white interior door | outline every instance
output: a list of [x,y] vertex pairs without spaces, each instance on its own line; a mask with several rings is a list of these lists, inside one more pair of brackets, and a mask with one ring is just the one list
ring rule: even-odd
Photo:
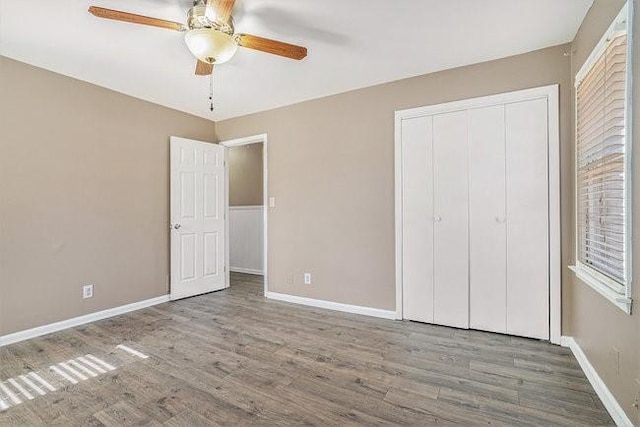
[[225,147],[215,144],[172,137],[170,143],[170,164],[171,270],[171,286],[170,295],[173,300],[197,295],[222,289],[228,286],[226,279],[225,220],[226,203],[225,166]]
[[467,111],[458,111],[450,113],[435,115],[433,119],[434,218],[434,323],[462,328],[469,328],[469,279],[468,262],[469,240],[468,211],[468,160]]
[[431,116],[402,120],[402,139],[403,223],[409,225],[403,239],[403,281],[404,285],[403,306],[404,318],[430,323],[434,321],[433,314],[434,305],[433,236],[434,225],[433,216],[433,194],[432,127],[433,120]]
[[505,333],[506,329],[507,292],[506,287],[506,219],[505,140],[504,105],[486,107],[469,110],[469,130],[470,240],[470,328]]
[[505,105],[506,165],[507,284],[507,333],[542,339],[549,339],[549,208],[548,151],[548,99],[537,99],[513,103]]

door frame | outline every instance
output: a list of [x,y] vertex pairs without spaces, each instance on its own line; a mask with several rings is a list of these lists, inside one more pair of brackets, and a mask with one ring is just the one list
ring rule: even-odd
[[560,152],[559,121],[559,84],[545,86],[491,95],[427,106],[395,111],[395,118],[394,154],[395,160],[395,259],[396,281],[396,319],[403,320],[403,271],[402,236],[403,224],[402,187],[402,120],[430,115],[438,114],[544,98],[548,100],[548,156],[549,226],[549,285],[550,341],[555,344],[560,344],[561,332],[561,245],[560,222]]
[[[220,141],[219,144],[228,148],[259,143],[263,143],[263,260],[264,294],[266,297],[268,290],[268,213],[269,207],[268,184],[268,137],[266,133],[230,140]],[[225,206],[226,212],[226,219],[225,223],[226,231],[226,240],[225,244],[227,253],[229,253],[229,234],[228,230],[229,212],[229,193],[228,189],[229,183],[229,173],[228,154],[226,154],[226,165],[225,170],[227,191],[225,196],[226,198]],[[227,280],[230,285],[230,268],[227,268]]]

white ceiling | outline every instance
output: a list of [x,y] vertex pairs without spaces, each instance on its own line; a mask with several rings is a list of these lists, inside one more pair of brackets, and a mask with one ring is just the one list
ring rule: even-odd
[[194,76],[195,61],[184,44],[183,33],[95,18],[87,12],[88,6],[94,5],[183,22],[191,0],[0,0],[0,54],[146,100],[214,120],[220,120],[389,81],[508,56],[571,41],[593,0],[238,0],[234,13],[237,31],[274,38],[308,47],[309,57],[299,62],[241,48],[231,61],[215,69],[216,111],[212,114],[208,109],[209,78]]

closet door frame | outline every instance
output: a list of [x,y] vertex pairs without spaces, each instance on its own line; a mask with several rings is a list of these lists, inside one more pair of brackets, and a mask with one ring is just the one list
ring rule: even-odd
[[559,86],[555,84],[547,86],[522,90],[409,109],[396,111],[395,116],[395,255],[396,281],[396,319],[403,320],[403,276],[402,267],[403,255],[402,251],[403,243],[403,205],[402,192],[403,188],[402,175],[402,121],[406,119],[465,110],[539,99],[546,99],[548,108],[548,156],[549,234],[549,284],[550,342],[559,345],[561,340],[561,258],[560,235],[560,189],[559,108]]

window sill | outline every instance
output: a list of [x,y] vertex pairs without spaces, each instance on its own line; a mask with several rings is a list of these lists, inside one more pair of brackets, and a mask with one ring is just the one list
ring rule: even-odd
[[569,269],[575,273],[576,277],[589,286],[616,306],[627,314],[631,314],[632,300],[617,292],[612,289],[585,269],[579,266],[569,266]]

